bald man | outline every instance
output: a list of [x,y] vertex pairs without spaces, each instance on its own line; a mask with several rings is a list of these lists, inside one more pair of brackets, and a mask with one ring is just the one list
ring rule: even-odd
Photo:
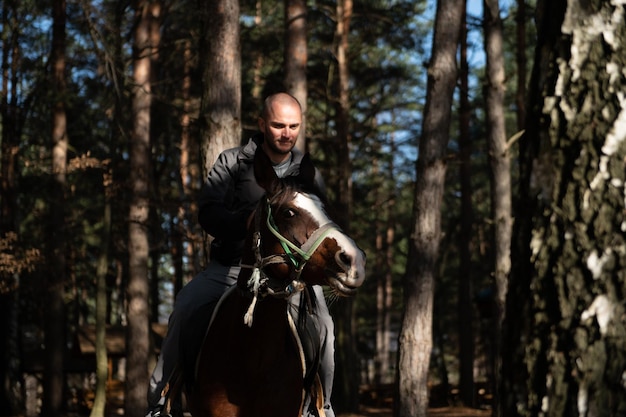
[[[148,417],[164,417],[163,408],[166,397],[161,394],[179,364],[181,340],[184,346],[192,346],[191,351],[197,351],[209,319],[208,314],[224,292],[236,283],[240,269],[239,265],[247,229],[247,221],[265,191],[256,183],[253,170],[253,160],[257,148],[261,147],[271,160],[276,174],[281,177],[297,174],[303,154],[294,148],[302,125],[302,110],[297,98],[285,93],[279,93],[267,97],[258,120],[259,132],[252,137],[245,146],[230,149],[221,153],[208,175],[199,200],[199,221],[204,230],[214,238],[210,250],[211,260],[206,270],[202,272],[181,290],[176,299],[174,310],[169,318],[167,335],[163,341],[159,358],[151,378],[148,396]],[[321,359],[319,374],[324,393],[324,410],[327,417],[334,417],[334,412],[330,404],[334,372],[334,325],[326,304],[321,287],[315,285],[314,290],[318,302],[320,323]],[[317,412],[307,397],[302,416],[317,416]],[[316,169],[316,182],[320,190],[324,191],[324,182]],[[175,400],[172,415],[181,414],[179,402]],[[296,307],[299,303],[299,293],[289,300]]]

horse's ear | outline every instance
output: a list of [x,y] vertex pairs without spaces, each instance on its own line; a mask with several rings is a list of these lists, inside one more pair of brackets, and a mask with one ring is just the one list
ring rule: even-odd
[[298,178],[301,183],[312,186],[315,184],[315,168],[309,153],[306,153],[303,157],[300,163]]
[[272,190],[272,186],[278,179],[278,178],[272,166],[271,161],[267,155],[262,149],[261,146],[258,146],[254,158],[254,172],[256,181],[266,192],[270,192]]

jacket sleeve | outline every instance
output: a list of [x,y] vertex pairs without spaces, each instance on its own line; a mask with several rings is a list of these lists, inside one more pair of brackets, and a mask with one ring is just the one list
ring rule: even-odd
[[246,234],[246,223],[249,211],[235,208],[234,199],[235,184],[237,173],[237,154],[235,150],[222,152],[210,171],[199,198],[199,223],[205,231],[217,239],[236,240],[243,239]]

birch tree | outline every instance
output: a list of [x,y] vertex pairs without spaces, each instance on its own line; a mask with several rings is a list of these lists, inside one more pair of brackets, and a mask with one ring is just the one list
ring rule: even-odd
[[590,3],[573,0],[544,0],[537,3],[537,46],[531,82],[526,132],[520,143],[520,205],[517,209],[514,260],[507,303],[506,330],[500,416],[579,416],[622,415],[626,409],[624,378],[626,367],[626,330],[624,298],[626,285],[625,199],[626,111],[624,60],[626,53],[626,11],[623,2],[603,0]]

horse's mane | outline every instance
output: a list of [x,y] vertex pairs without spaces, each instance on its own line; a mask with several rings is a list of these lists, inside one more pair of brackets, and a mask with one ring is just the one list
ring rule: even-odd
[[318,197],[322,203],[323,206],[326,206],[326,197],[316,184],[306,184],[301,182],[297,176],[286,176],[288,177],[278,178],[274,185],[275,187],[271,201],[274,204],[281,206],[292,200],[295,193],[306,193]]

